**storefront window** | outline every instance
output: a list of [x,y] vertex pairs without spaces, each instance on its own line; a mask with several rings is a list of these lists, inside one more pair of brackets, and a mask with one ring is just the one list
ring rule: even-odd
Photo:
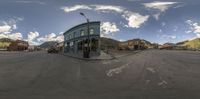
[[70,46],[73,46],[74,44],[74,42],[70,42]]

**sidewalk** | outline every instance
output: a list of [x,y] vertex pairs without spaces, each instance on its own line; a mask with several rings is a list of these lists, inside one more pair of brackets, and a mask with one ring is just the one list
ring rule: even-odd
[[141,52],[141,50],[137,50],[139,51],[122,51],[110,52],[110,51],[107,53],[106,53],[103,51],[100,52],[102,53],[98,56],[90,57],[91,58],[86,58],[80,57],[80,55],[69,54],[63,53],[59,53],[59,54],[70,57],[82,60],[92,61],[103,60],[110,60],[123,57],[134,54]]
[[99,56],[89,57],[91,58],[87,58],[79,57],[82,55],[78,55],[63,53],[59,53],[59,54],[70,57],[82,60],[92,61],[99,60],[111,60],[115,58],[115,57],[112,56],[103,52],[102,50],[101,53]]

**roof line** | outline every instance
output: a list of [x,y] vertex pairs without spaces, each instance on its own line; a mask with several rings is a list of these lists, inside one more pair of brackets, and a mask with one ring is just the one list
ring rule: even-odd
[[[75,28],[79,27],[80,26],[87,25],[87,23],[83,23],[78,25],[77,25],[69,29],[65,32],[62,34],[65,34],[70,31],[74,29]],[[100,21],[93,21],[88,23],[92,24],[95,23],[100,23]]]

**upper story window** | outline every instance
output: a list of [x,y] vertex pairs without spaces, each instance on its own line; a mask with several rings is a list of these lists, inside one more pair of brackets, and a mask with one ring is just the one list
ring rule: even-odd
[[65,40],[68,40],[69,39],[69,35],[66,35],[65,38]]
[[73,38],[71,33],[70,35],[69,33],[69,39],[72,39]]
[[85,31],[83,30],[80,31],[81,36],[84,36],[85,35]]
[[74,37],[78,37],[77,36],[76,32],[73,33]]
[[90,34],[94,34],[94,29],[92,27],[90,30]]

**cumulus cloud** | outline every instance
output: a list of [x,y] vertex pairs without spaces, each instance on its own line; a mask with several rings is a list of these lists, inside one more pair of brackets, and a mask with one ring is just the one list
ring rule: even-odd
[[17,21],[21,21],[21,17],[20,19],[17,17],[13,17],[15,18],[10,18],[6,21],[1,21],[0,23],[3,25],[0,25],[0,38],[9,38],[15,40],[22,40],[23,38],[22,34],[18,32],[14,32],[13,34],[13,30],[17,29],[17,24],[16,26]]
[[37,41],[40,42],[54,41],[56,41],[60,42],[64,41],[64,36],[61,34],[56,35],[55,33],[52,33],[48,34],[44,36],[37,38]]
[[7,33],[5,34],[10,33],[11,29],[11,26],[7,25],[4,25],[0,26],[0,33]]
[[28,43],[32,45],[33,44],[34,45],[38,43],[34,40],[38,37],[39,37],[39,33],[36,31],[34,32],[29,32],[28,35],[28,40],[27,38]]
[[113,11],[119,13],[121,13],[126,9],[120,6],[106,5],[92,5],[96,11],[108,12]]
[[0,33],[0,38],[9,38],[15,40],[22,40],[23,38],[22,34],[18,32],[17,33],[13,33],[7,34]]
[[178,37],[175,35],[162,35],[161,38],[170,39],[176,39]]
[[104,13],[108,13],[108,12],[120,14],[122,17],[123,18],[126,20],[127,20],[127,24],[124,26],[134,28],[138,28],[144,23],[148,20],[149,16],[147,15],[142,15],[138,13],[130,11],[125,8],[120,6],[108,5],[73,5],[75,6],[68,7],[64,7],[60,8],[62,9],[67,13],[74,11],[81,10],[85,9],[90,10],[96,11]]
[[109,37],[113,36],[113,33],[120,31],[117,26],[113,21],[113,23],[109,22],[105,22],[101,23],[101,36],[104,37]]
[[14,30],[17,29],[17,25],[16,25],[18,21],[23,21],[23,18],[19,17],[12,17],[14,18],[9,18],[5,21],[0,21],[0,33],[6,34],[10,33]]
[[89,10],[92,9],[92,8],[86,5],[74,5],[76,6],[68,7],[64,7],[60,8],[63,9],[66,13],[78,10],[87,9]]
[[147,3],[143,3],[143,4],[146,8],[150,8],[160,10],[162,12],[166,11],[166,10],[172,6],[172,5],[178,3],[176,2],[167,2],[153,1],[155,2]]
[[196,22],[191,21],[193,20],[187,20],[186,23],[189,24],[190,28],[189,26],[190,30],[186,31],[186,33],[192,33],[192,32],[196,34],[197,37],[200,37],[200,25]]
[[137,28],[138,28],[144,23],[148,20],[149,16],[148,15],[144,16],[139,14],[140,13],[129,12],[131,11],[126,11],[124,15],[123,16],[128,22],[128,27]]
[[200,38],[200,34],[197,34],[197,37]]
[[154,14],[153,17],[157,20],[158,20],[160,15],[161,15],[161,13],[166,11],[167,10],[175,4],[179,3],[177,2],[168,2],[154,1],[155,2],[147,3],[143,3],[143,4],[146,8],[151,9],[158,10],[158,13]]
[[7,36],[10,38],[16,40],[22,40],[23,38],[22,34],[18,32],[19,33],[14,33]]

